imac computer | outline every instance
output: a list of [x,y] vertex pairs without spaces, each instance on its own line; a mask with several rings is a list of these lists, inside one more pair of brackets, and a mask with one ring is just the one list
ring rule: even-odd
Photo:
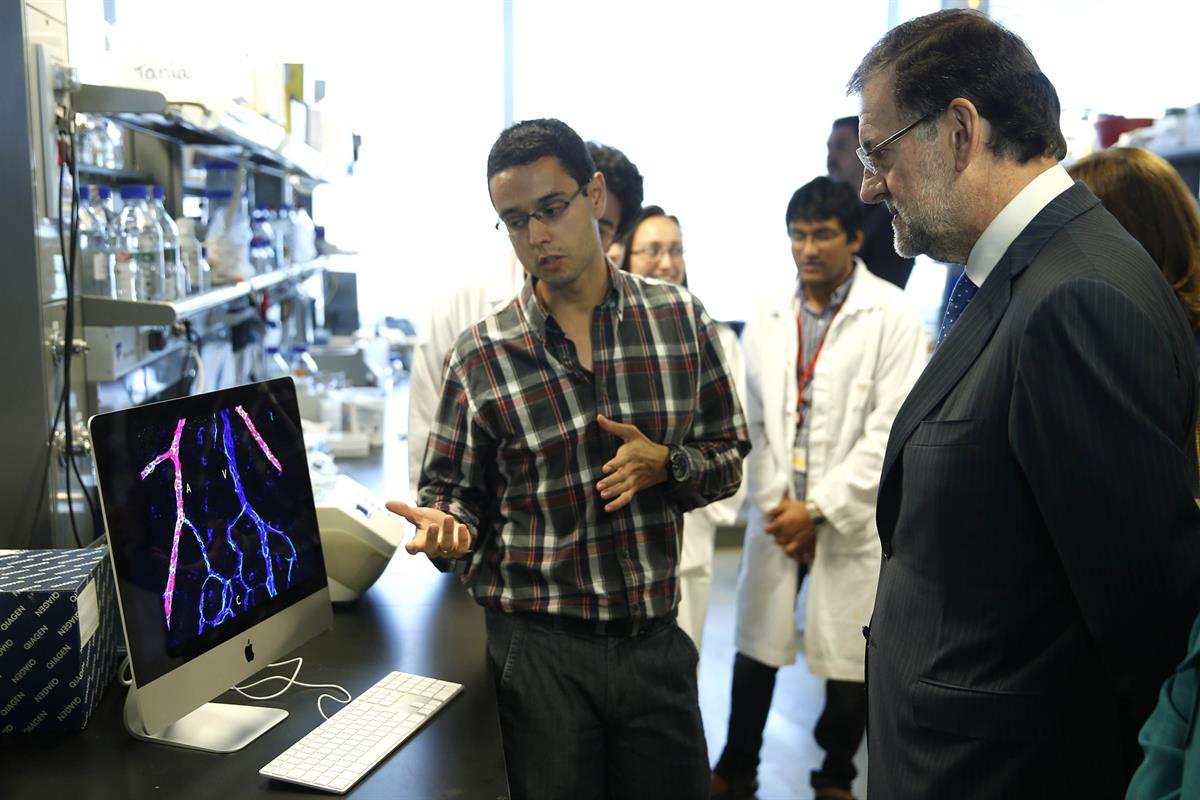
[[99,415],[91,419],[90,426],[122,622],[130,658],[132,682],[125,706],[125,726],[136,738],[225,753],[237,750],[286,717],[286,710],[209,702],[215,697],[331,626],[332,610],[295,389],[291,378],[283,378]]

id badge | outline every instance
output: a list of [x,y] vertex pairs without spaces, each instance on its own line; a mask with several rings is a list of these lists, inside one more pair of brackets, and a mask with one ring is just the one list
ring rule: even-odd
[[804,474],[807,472],[807,448],[794,445],[792,455],[792,472]]

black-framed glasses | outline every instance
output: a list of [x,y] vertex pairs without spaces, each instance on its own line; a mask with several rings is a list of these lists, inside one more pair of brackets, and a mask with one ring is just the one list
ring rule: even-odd
[[883,140],[874,146],[868,151],[861,146],[856,149],[856,154],[868,173],[875,176],[878,172],[878,167],[872,160],[872,156],[882,149],[896,142],[919,125],[941,113],[942,109],[937,109],[916,120]]
[[682,245],[676,244],[665,247],[661,244],[655,243],[639,249],[630,251],[632,255],[642,256],[652,261],[658,261],[663,255],[667,255],[673,260],[678,260],[682,259],[684,252]]
[[572,202],[583,194],[590,182],[581,185],[574,193],[565,199],[557,199],[549,202],[538,209],[527,214],[523,213],[513,213],[499,219],[495,224],[495,229],[500,230],[502,225],[510,236],[524,233],[527,229],[530,219],[535,219],[546,225],[553,225],[564,215]]

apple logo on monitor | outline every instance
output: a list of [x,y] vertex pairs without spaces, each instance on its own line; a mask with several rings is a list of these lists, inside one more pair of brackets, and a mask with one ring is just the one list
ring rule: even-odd
[[252,642],[248,640],[244,651],[246,662],[252,662],[255,657]]

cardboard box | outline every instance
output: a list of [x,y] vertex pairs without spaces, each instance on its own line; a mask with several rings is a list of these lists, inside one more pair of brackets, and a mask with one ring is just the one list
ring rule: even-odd
[[78,550],[46,550],[0,551],[0,734],[77,730],[83,729],[115,673],[118,626],[114,579],[106,547]]

